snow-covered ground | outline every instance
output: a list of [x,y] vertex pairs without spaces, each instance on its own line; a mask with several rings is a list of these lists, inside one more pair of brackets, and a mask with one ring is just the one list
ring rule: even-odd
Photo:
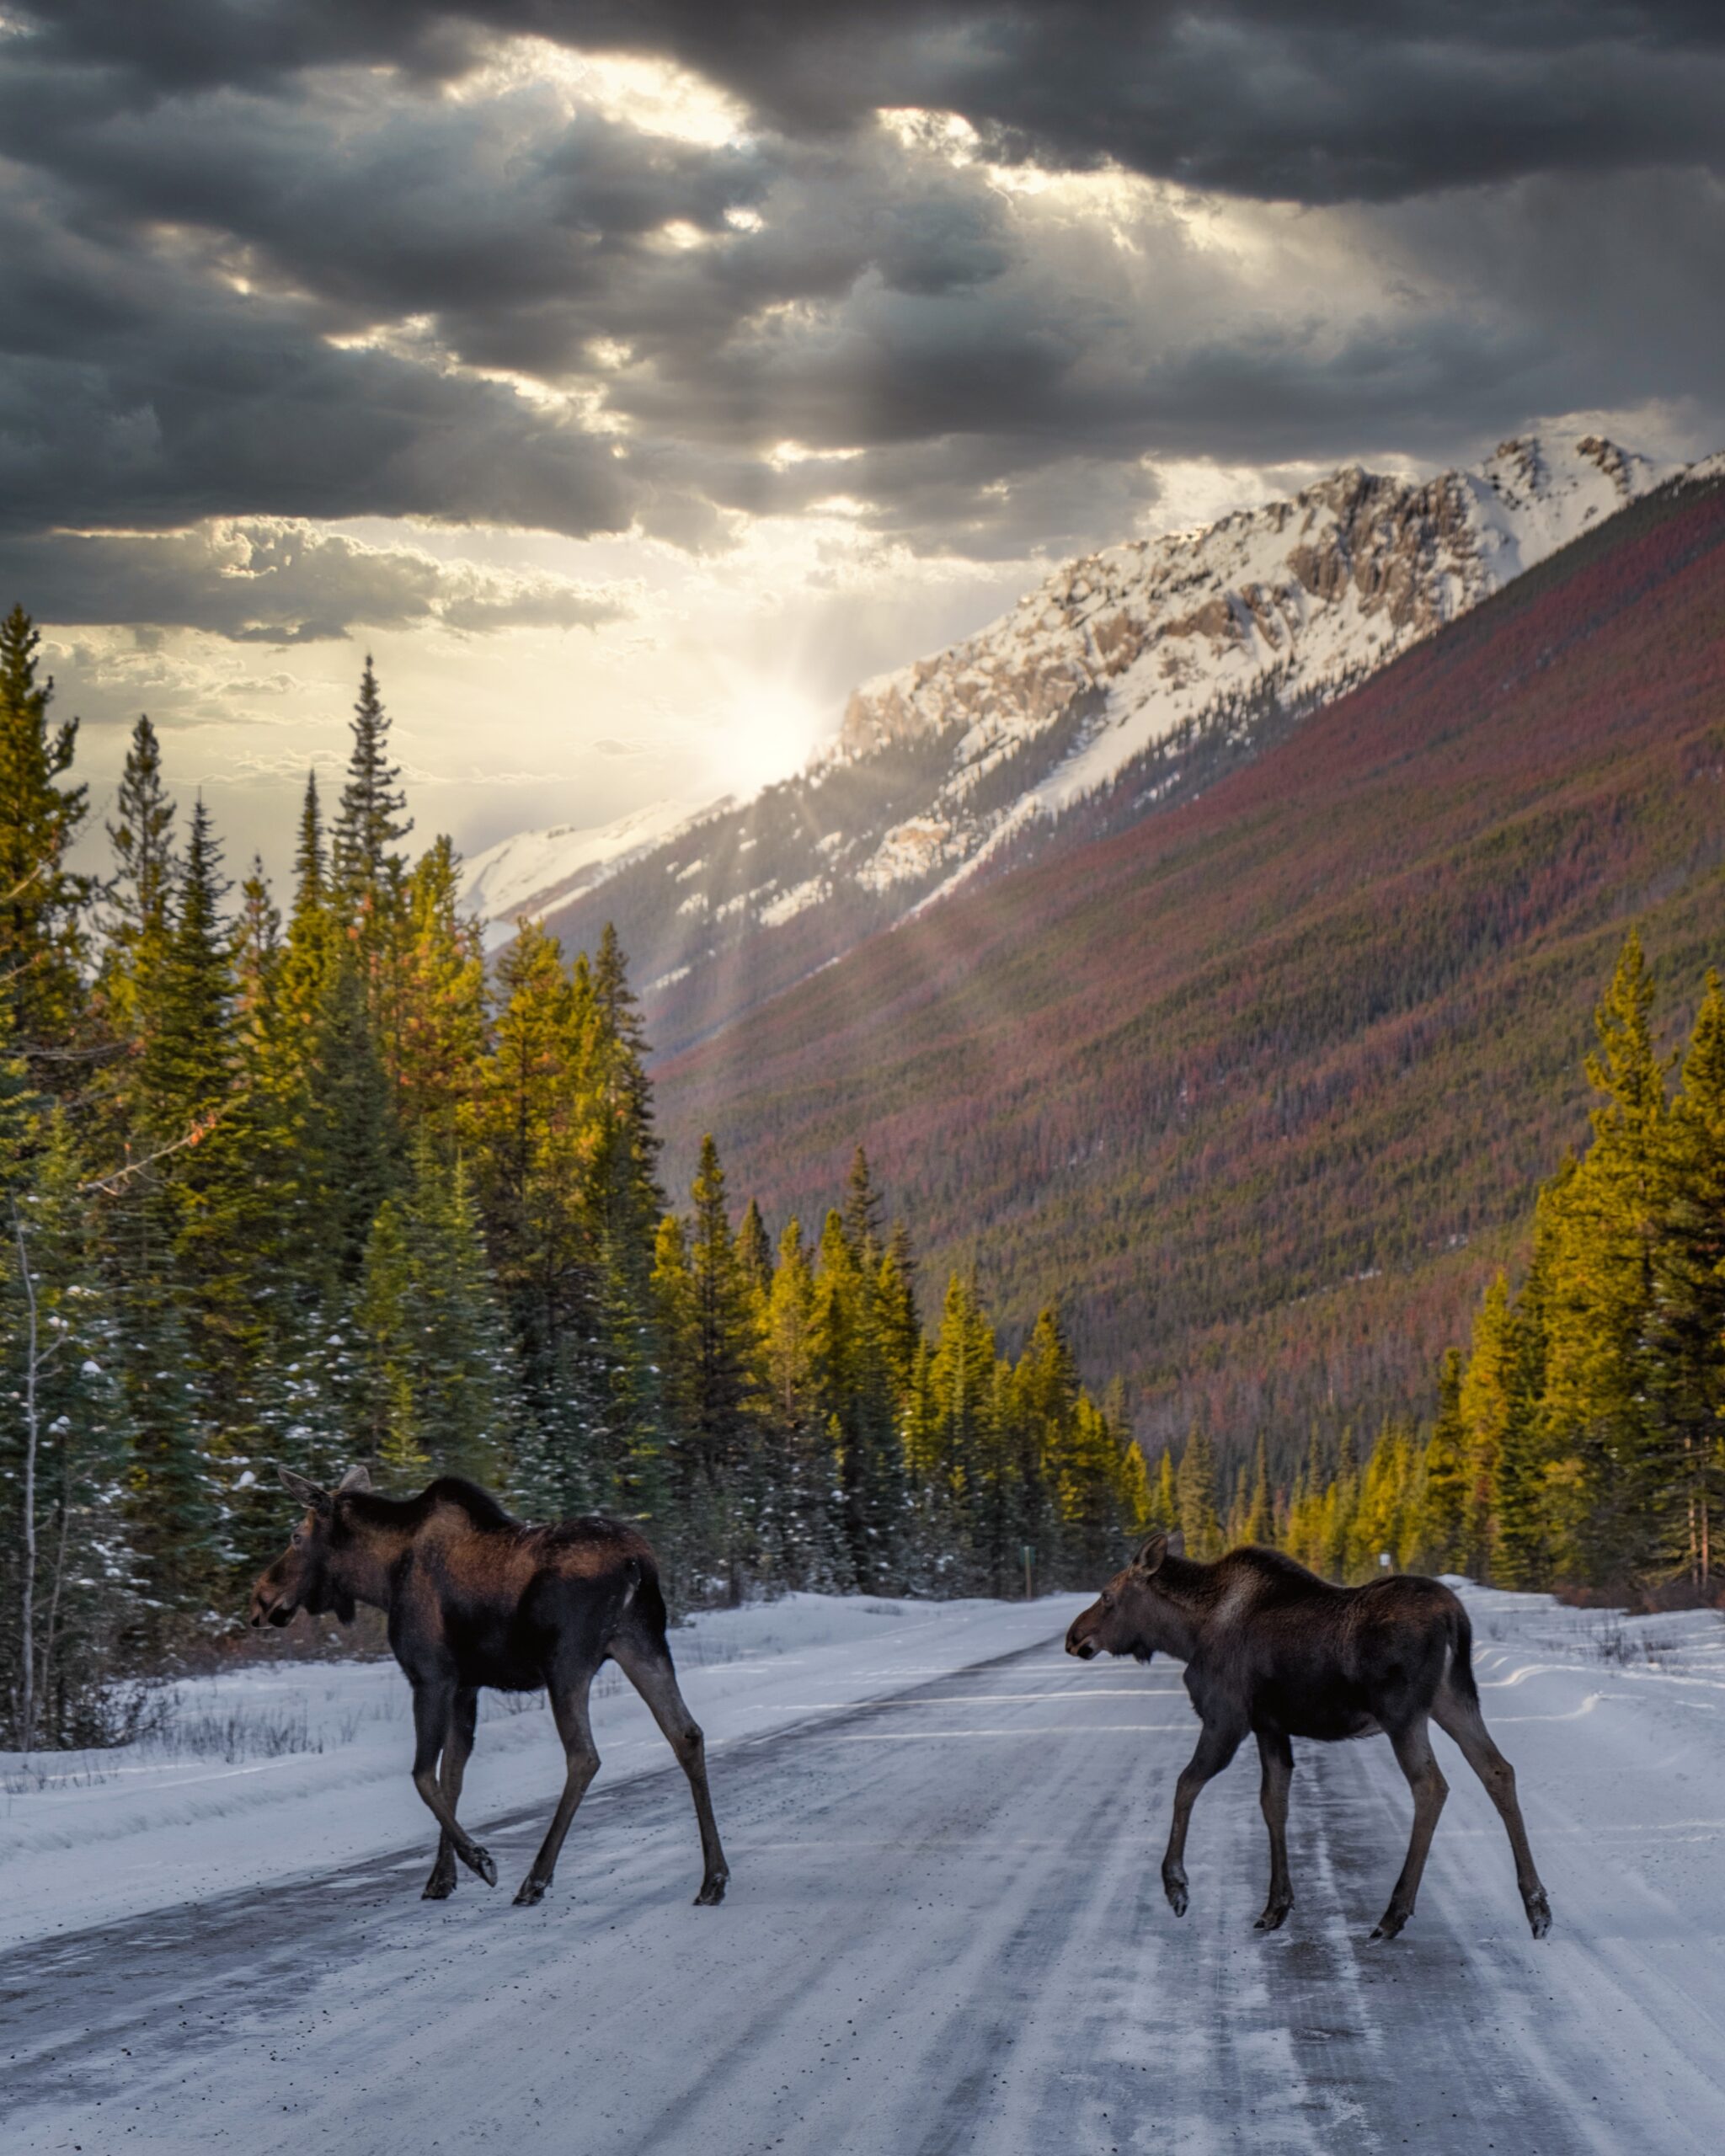
[[[373,1662],[279,1663],[180,1684],[160,1734],[133,1746],[91,1753],[0,1754],[0,1949],[46,1932],[80,1928],[425,1841],[435,1831],[408,1777],[414,1743],[409,1690],[393,1658]],[[1075,1596],[1030,1604],[961,1600],[931,1604],[799,1594],[737,1610],[702,1613],[670,1635],[682,1689],[714,1748],[867,1697],[882,1696],[1044,1638],[1083,1604]],[[542,1699],[486,1694],[462,1802],[472,1819],[542,1799],[547,1815],[563,1782],[563,1758]],[[593,1721],[606,1782],[664,1766],[671,1757],[642,1704],[610,1665],[595,1684]]]
[[1201,1798],[1188,1849],[1192,1912],[1173,1919],[1156,1874],[1172,1785],[1196,1730],[1173,1666],[1071,1662],[1059,1646],[1075,1598],[1015,1605],[793,1602],[707,1620],[676,1638],[692,1700],[705,1722],[734,1885],[724,1909],[691,1908],[700,1864],[686,1790],[630,1703],[601,1702],[601,1772],[542,1908],[516,1911],[506,1898],[544,1827],[558,1762],[542,1713],[489,1717],[462,1809],[499,1860],[505,1887],[421,1903],[432,1841],[405,1781],[406,1720],[388,1708],[390,1670],[280,1670],[189,1692],[182,1716],[285,1710],[329,1748],[282,1756],[238,1785],[147,1757],[100,1763],[142,1771],[12,1796],[0,1892],[15,1944],[0,1957],[0,2143],[8,2150],[511,2151],[511,2156],[734,2156],[772,2149],[837,2156],[1104,2156],[1104,2152],[1513,2150],[1515,2156],[1671,2156],[1725,2145],[1725,1628],[1711,1614],[1628,1620],[1469,1588],[1485,1712],[1513,1761],[1557,1924],[1547,1941],[1528,1938],[1498,1820],[1447,1739],[1436,1740],[1451,1789],[1413,1924],[1391,1945],[1366,1941],[1405,1849],[1410,1804],[1386,1745],[1298,1746],[1290,1838],[1296,1908],[1283,1933],[1254,1934],[1267,1870],[1254,1767],[1243,1758]]

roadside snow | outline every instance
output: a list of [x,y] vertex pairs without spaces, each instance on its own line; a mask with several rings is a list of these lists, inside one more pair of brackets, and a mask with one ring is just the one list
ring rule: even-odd
[[[435,1831],[409,1780],[413,1737],[409,1688],[393,1659],[371,1662],[275,1664],[179,1684],[168,1725],[155,1737],[107,1752],[0,1756],[0,1947],[394,1849],[424,1844],[428,1870]],[[1044,1639],[1061,1630],[1086,1598],[929,1603],[798,1594],[736,1610],[704,1613],[670,1634],[682,1689],[715,1749],[841,1706],[891,1694]],[[462,1805],[467,1819],[543,1798],[548,1815],[562,1780],[562,1757],[542,1694],[511,1699],[486,1692]],[[594,1689],[594,1728],[603,1760],[601,1786],[662,1766],[670,1756],[645,1710],[615,1668],[606,1666]]]

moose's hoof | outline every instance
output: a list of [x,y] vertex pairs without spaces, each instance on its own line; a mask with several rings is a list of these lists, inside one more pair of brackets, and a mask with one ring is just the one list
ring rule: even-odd
[[1267,1932],[1275,1931],[1282,1927],[1292,1905],[1292,1903],[1270,1904],[1255,1922],[1254,1929]]
[[475,1845],[464,1859],[471,1868],[489,1886],[494,1887],[498,1882],[498,1873],[496,1865],[488,1851],[481,1847]]
[[547,1883],[530,1874],[522,1882],[514,1898],[515,1906],[527,1907],[537,1905],[543,1898]]
[[1393,1940],[1400,1935],[1408,1919],[1408,1913],[1399,1913],[1392,1909],[1386,1912],[1370,1936],[1372,1941]]
[[1169,1906],[1177,1918],[1183,1918],[1188,1910],[1188,1900],[1186,1881],[1164,1879],[1165,1892]]
[[422,1892],[422,1898],[430,1901],[439,1901],[450,1897],[454,1892],[457,1882],[453,1871],[448,1874],[436,1873],[430,1879]]
[[1550,1932],[1552,1919],[1548,1900],[1545,1892],[1541,1892],[1528,1898],[1525,1906],[1532,1936],[1535,1939],[1542,1939]]
[[704,1881],[694,1900],[694,1906],[717,1906],[723,1903],[728,1882],[728,1874],[718,1874]]

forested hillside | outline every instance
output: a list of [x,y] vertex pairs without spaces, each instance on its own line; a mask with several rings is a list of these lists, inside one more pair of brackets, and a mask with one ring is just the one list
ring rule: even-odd
[[0,1745],[97,1742],[125,1727],[127,1675],[170,1668],[191,1644],[232,1636],[252,1575],[292,1524],[278,1466],[328,1481],[357,1458],[398,1491],[453,1470],[492,1485],[538,1518],[604,1508],[645,1521],[678,1598],[715,1600],[788,1587],[991,1593],[1097,1577],[1145,1511],[1143,1459],[1086,1392],[1054,1310],[1010,1361],[966,1280],[927,1283],[939,1321],[924,1328],[911,1239],[889,1225],[860,1149],[802,1220],[733,1203],[715,1145],[700,1147],[686,1214],[667,1209],[637,1011],[615,935],[570,961],[529,922],[489,971],[457,902],[458,862],[445,838],[409,859],[409,822],[370,663],[360,687],[348,778],[329,819],[308,781],[285,919],[257,865],[234,888],[202,802],[181,815],[149,720],[137,722],[99,878],[69,865],[89,803],[74,774],[77,724],[55,724],[29,620],[16,610],[0,627]]
[[1521,1265],[1536,1182],[1586,1130],[1582,1054],[1598,989],[1632,921],[1673,992],[1664,1022],[1680,1038],[1725,921],[1725,495],[1717,480],[1665,488],[1523,577],[1253,760],[1165,807],[1149,764],[1090,809],[1098,836],[883,936],[658,1072],[663,1124],[679,1162],[706,1127],[724,1129],[734,1174],[771,1209],[796,1209],[832,1180],[860,1135],[936,1266],[972,1266],[1011,1332],[1063,1292],[1085,1367],[1129,1380],[1135,1425],[1149,1455],[1205,1426],[1227,1476],[1266,1438],[1273,1476],[1292,1477],[1314,1429],[1369,1442],[1386,1414],[1427,1411],[1443,1349],[1465,1338],[1483,1288],[1501,1264]]

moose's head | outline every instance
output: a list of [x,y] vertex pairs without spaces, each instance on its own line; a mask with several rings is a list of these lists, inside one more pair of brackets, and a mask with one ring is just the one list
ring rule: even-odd
[[344,1495],[371,1490],[370,1476],[363,1466],[355,1466],[346,1473],[333,1492],[286,1468],[278,1470],[282,1484],[305,1508],[304,1515],[292,1534],[286,1550],[258,1577],[250,1599],[250,1625],[285,1626],[301,1608],[314,1616],[333,1612],[342,1623],[351,1623],[355,1614],[355,1595],[344,1581],[340,1548],[339,1518]]
[[1065,1641],[1067,1652],[1087,1661],[1103,1652],[1115,1655],[1130,1654],[1146,1662],[1157,1650],[1183,1652],[1183,1628],[1177,1613],[1160,1590],[1158,1578],[1168,1553],[1168,1537],[1160,1531],[1149,1537],[1130,1564],[1109,1582],[1096,1601],[1073,1620]]

